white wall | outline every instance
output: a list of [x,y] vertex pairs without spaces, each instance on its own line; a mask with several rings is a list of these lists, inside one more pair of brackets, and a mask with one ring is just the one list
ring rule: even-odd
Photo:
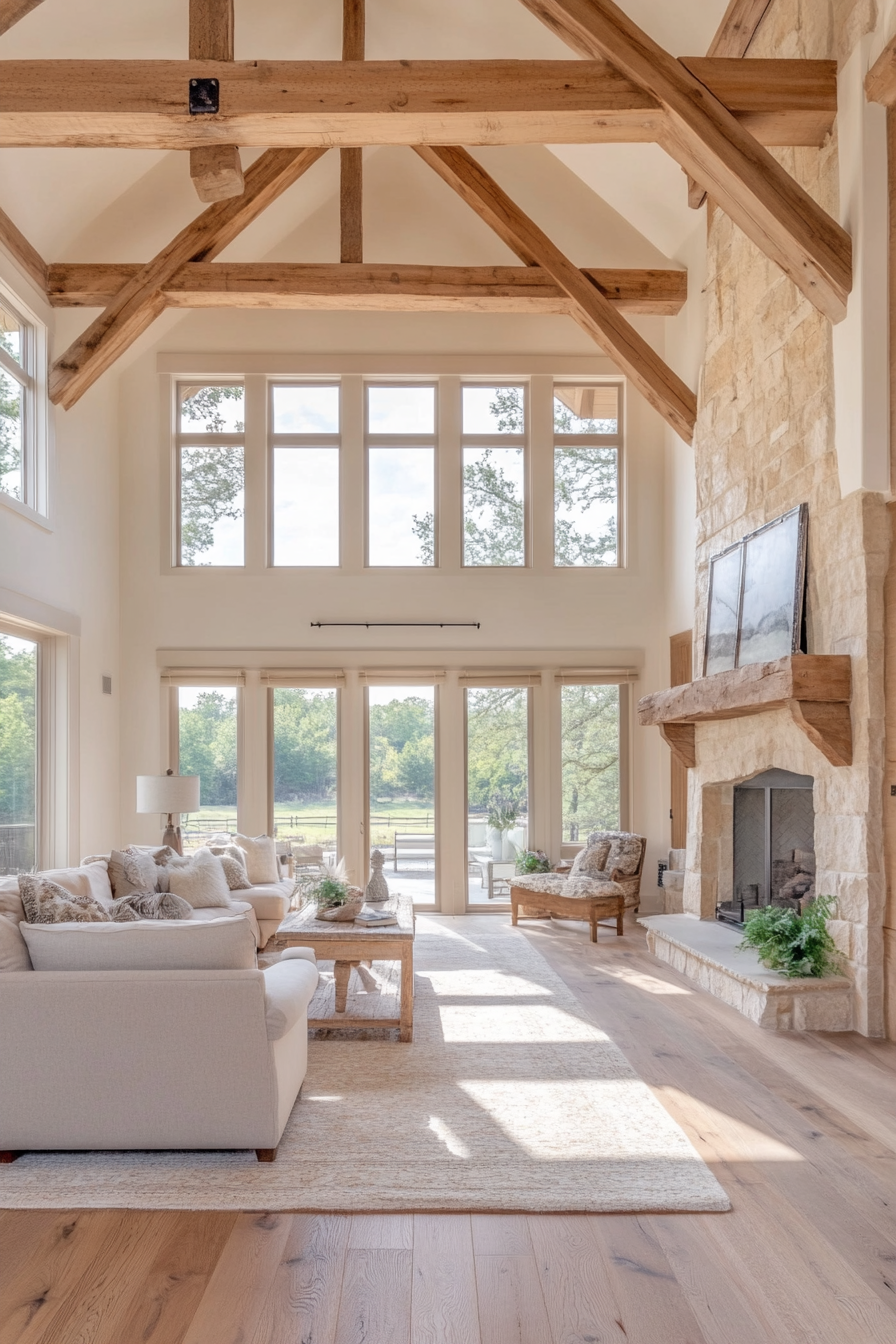
[[[72,799],[74,824],[68,839],[68,857],[76,862],[84,853],[108,847],[110,838],[117,839],[119,742],[118,611],[119,502],[117,385],[113,378],[98,384],[69,414],[51,413],[51,431],[55,421],[55,449],[51,465],[49,526],[44,526],[0,504],[0,587],[9,591],[6,608],[42,603],[80,619],[80,638],[74,640],[72,674],[78,709],[74,746],[80,739],[80,756],[73,761]],[[0,275],[49,326],[52,357],[54,314],[9,259],[0,253]],[[102,695],[101,680],[104,673],[113,677],[113,696]],[[52,613],[33,617],[52,625]],[[77,628],[77,622],[67,621],[66,628]]]

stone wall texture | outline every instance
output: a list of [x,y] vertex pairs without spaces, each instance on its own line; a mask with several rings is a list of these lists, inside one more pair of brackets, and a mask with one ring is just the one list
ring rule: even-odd
[[[831,767],[783,711],[697,727],[697,768],[690,772],[688,868],[684,897],[685,910],[711,918],[721,885],[730,887],[731,784],[773,766],[815,776],[818,891],[838,897],[836,934],[854,984],[854,1025],[868,1035],[884,1032],[883,920],[885,897],[883,813],[885,750],[884,648],[884,582],[889,564],[889,518],[884,497],[861,491],[841,499],[834,435],[835,413],[831,327],[772,262],[768,261],[723,213],[710,205],[708,226],[707,337],[695,447],[697,510],[696,666],[701,668],[710,557],[751,531],[804,501],[809,505],[808,644],[812,653],[847,653],[852,657],[854,765],[848,768]],[[776,0],[750,49],[749,57],[843,58],[875,18],[871,0]],[[837,143],[834,137],[821,149],[776,150],[780,161],[820,204],[836,216],[838,201]]]

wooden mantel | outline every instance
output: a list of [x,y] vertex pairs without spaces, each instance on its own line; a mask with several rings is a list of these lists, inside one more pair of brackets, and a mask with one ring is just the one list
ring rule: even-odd
[[797,725],[833,766],[852,765],[852,740],[850,710],[851,688],[851,664],[849,655],[795,655],[713,675],[641,698],[637,709],[641,726],[657,725],[675,755],[689,769],[696,765],[695,724],[730,719],[781,709],[788,709]]

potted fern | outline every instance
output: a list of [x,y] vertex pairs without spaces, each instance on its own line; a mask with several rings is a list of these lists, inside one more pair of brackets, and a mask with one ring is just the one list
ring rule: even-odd
[[743,940],[738,946],[755,948],[764,966],[786,977],[818,978],[841,973],[841,959],[827,926],[834,902],[833,896],[819,897],[801,913],[793,908],[768,906],[750,913],[745,924]]
[[351,921],[360,911],[365,898],[361,889],[349,884],[344,860],[339,860],[337,864],[326,860],[324,874],[305,889],[305,899],[316,904],[318,918],[327,921]]

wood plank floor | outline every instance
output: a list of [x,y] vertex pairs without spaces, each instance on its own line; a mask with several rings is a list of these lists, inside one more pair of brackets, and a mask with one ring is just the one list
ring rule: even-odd
[[[774,1035],[760,1030],[650,957],[636,925],[621,940],[603,932],[596,948],[583,929],[529,924],[524,930],[600,1025],[607,1029],[719,1176],[735,1206],[729,1215],[611,1216],[309,1215],[95,1211],[0,1212],[0,1344],[892,1344],[896,1339],[896,1046],[849,1035]],[[482,917],[451,921],[475,934]]]

